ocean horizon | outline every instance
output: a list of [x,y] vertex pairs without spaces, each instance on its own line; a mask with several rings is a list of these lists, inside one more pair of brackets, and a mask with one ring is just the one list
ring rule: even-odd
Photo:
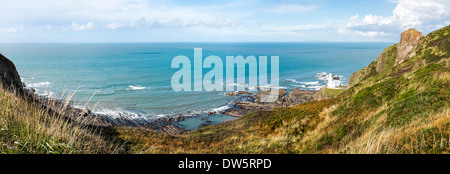
[[[346,85],[351,74],[366,66],[378,57],[384,48],[392,44],[383,42],[153,42],[149,43],[20,43],[0,44],[0,51],[14,62],[20,75],[27,88],[33,88],[42,96],[64,99],[73,94],[71,101],[74,107],[87,108],[96,113],[114,117],[125,116],[130,118],[151,119],[181,115],[199,115],[227,109],[233,100],[232,96],[223,95],[229,91],[187,91],[175,92],[171,86],[171,76],[180,69],[170,67],[173,58],[180,55],[187,56],[193,63],[194,53],[194,48],[202,48],[203,60],[208,56],[215,55],[225,61],[226,56],[268,56],[279,56],[279,87],[289,91],[293,88],[308,90],[317,90],[323,87],[326,83],[316,78],[314,74],[325,72],[343,76],[342,83]],[[181,127],[190,130],[196,129],[205,121],[197,117],[180,122]],[[215,114],[208,120],[211,125],[236,118],[220,114]],[[203,68],[203,75],[211,69]],[[226,84],[224,78],[224,84],[237,86],[242,84]]]

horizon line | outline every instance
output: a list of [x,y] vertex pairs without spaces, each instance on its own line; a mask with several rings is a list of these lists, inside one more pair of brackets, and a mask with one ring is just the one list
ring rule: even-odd
[[129,43],[396,43],[398,42],[386,41],[201,41],[203,42],[195,41],[155,41],[141,42],[125,41],[123,42],[0,42],[0,44],[108,44]]

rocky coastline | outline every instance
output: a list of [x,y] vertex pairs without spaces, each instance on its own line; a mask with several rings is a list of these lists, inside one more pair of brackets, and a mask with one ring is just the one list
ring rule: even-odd
[[273,89],[278,91],[278,99],[274,102],[267,103],[261,101],[261,96],[270,94],[271,90],[257,92],[255,94],[247,91],[243,91],[226,93],[225,95],[236,96],[236,98],[233,102],[233,107],[219,113],[236,117],[241,117],[255,111],[266,110],[271,110],[275,108],[286,107],[303,103],[314,99],[314,94],[318,91],[310,90],[301,90],[297,88],[293,88],[289,93],[286,89]]
[[217,112],[211,111],[204,115],[196,114],[172,116],[164,117],[153,119],[131,119],[121,115],[119,117],[115,117],[99,114],[87,109],[78,108],[73,106],[70,101],[55,99],[44,96],[38,95],[33,88],[26,88],[25,84],[23,84],[25,93],[28,100],[37,103],[42,107],[50,112],[58,115],[62,115],[70,120],[83,125],[106,127],[141,127],[147,129],[155,130],[172,135],[179,135],[188,132],[188,131],[177,126],[177,122],[181,122],[188,118],[202,116],[202,120],[206,120],[206,123],[202,124],[203,127],[209,125],[207,120],[209,116],[216,114],[222,114],[237,117],[241,117],[255,111],[264,110],[271,110],[274,108],[285,107],[302,103],[308,101],[313,100],[316,91],[308,90],[301,90],[297,88],[293,88],[289,93],[284,89],[279,89],[279,95],[277,100],[272,103],[267,103],[261,102],[261,95],[263,94],[270,93],[270,91],[262,91],[255,93],[244,91],[226,93],[225,95],[233,96],[231,107],[223,111]]
[[4,76],[0,76],[0,80],[4,88],[13,92],[31,102],[36,103],[53,115],[62,116],[68,120],[83,125],[101,127],[140,127],[160,131],[168,134],[177,135],[182,134],[189,131],[180,128],[177,123],[183,121],[188,118],[195,117],[202,117],[201,121],[205,120],[202,126],[209,125],[208,117],[215,114],[222,114],[237,117],[241,117],[255,111],[264,110],[272,110],[273,108],[284,107],[299,104],[314,99],[314,95],[317,91],[305,90],[294,88],[290,91],[283,89],[279,89],[278,99],[274,102],[268,103],[261,102],[261,95],[270,93],[270,91],[260,91],[256,93],[246,91],[230,92],[225,94],[234,97],[229,105],[228,109],[219,112],[213,111],[203,114],[193,114],[189,113],[157,118],[147,119],[138,115],[125,115],[113,116],[96,113],[86,108],[82,108],[76,107],[68,100],[55,99],[44,95],[40,95],[32,88],[27,88],[25,84],[21,82],[20,77],[13,63],[7,58],[0,54],[0,72]]
[[[182,121],[189,116],[184,116],[180,115],[177,117],[163,117],[155,119],[132,119],[128,118],[124,115],[120,115],[119,117],[114,117],[106,115],[95,113],[89,109],[74,107],[70,101],[51,98],[37,94],[33,88],[24,88],[26,98],[31,102],[38,103],[42,107],[50,112],[57,115],[61,115],[76,123],[89,126],[110,127],[140,127],[160,131],[165,133],[177,135],[187,132],[187,131],[178,127],[173,125],[174,122]],[[25,84],[22,85],[25,87]]]

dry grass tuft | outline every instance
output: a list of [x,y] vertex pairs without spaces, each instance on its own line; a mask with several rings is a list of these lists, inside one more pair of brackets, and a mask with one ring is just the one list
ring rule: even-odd
[[0,89],[0,153],[4,154],[17,153],[24,154],[62,154],[107,153],[115,153],[122,152],[121,147],[113,143],[108,142],[100,134],[100,129],[97,130],[73,123],[55,113],[51,113],[48,109],[44,109],[35,103],[32,103],[6,90]]

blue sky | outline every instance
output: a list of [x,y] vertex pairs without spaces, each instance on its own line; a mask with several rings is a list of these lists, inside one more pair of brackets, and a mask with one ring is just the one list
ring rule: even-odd
[[202,0],[190,1],[164,0],[49,0],[0,0],[0,42],[4,43],[21,42],[309,42],[313,41],[334,42],[397,42],[401,32],[409,28],[416,28],[425,34],[450,24],[450,0],[338,0],[299,0],[295,1],[285,0],[238,0],[234,1],[214,0],[206,1]]

